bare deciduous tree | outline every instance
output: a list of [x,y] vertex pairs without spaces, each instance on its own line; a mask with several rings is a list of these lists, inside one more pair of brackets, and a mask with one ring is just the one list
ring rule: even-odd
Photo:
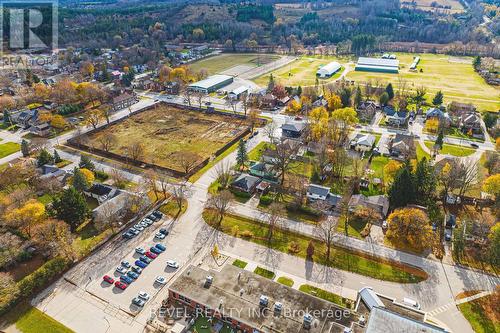
[[337,226],[337,222],[332,216],[328,216],[328,217],[319,223],[316,228],[316,232],[318,237],[319,237],[326,247],[326,261],[328,262],[330,261],[331,249],[334,243],[334,236],[336,232]]
[[139,161],[144,155],[145,149],[144,144],[141,142],[135,141],[137,142],[132,142],[128,148],[128,155],[131,159],[135,161]]
[[280,228],[281,223],[283,220],[283,216],[285,215],[285,211],[282,204],[277,202],[273,202],[269,207],[269,209],[266,216],[266,221],[268,225],[268,229],[267,240],[269,244],[271,242],[276,228]]
[[230,183],[232,177],[231,166],[227,163],[220,163],[215,167],[215,171],[217,179],[222,188],[224,189],[228,187]]
[[198,104],[198,105],[201,110],[203,103],[203,101],[206,95],[202,92],[200,91],[196,91],[192,93],[195,100]]
[[234,113],[236,114],[237,110],[238,101],[237,99],[229,98],[231,97],[226,97],[225,105],[230,108],[233,112]]
[[192,103],[193,91],[188,88],[189,87],[183,87],[185,88],[181,89],[180,94],[184,99],[185,103],[187,103],[190,107]]
[[199,157],[196,153],[185,151],[184,151],[180,153],[179,160],[179,164],[183,170],[184,173],[186,178],[188,178],[190,173],[193,168],[197,165]]
[[277,144],[274,150],[275,154],[274,153],[273,165],[279,172],[281,180],[281,184],[283,185],[285,178],[286,173],[292,169],[295,155],[297,154],[300,148],[300,145],[293,141],[287,140],[283,142],[278,144]]
[[118,140],[114,134],[107,132],[106,132],[98,138],[99,143],[100,143],[103,150],[107,152],[109,152],[116,144]]
[[214,195],[210,196],[206,203],[206,207],[213,210],[217,215],[216,227],[219,228],[225,215],[229,212],[231,200],[233,199],[233,195],[228,190],[224,190]]

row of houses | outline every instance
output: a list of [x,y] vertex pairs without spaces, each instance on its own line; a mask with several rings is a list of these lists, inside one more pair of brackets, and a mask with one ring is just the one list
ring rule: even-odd
[[458,128],[465,133],[472,132],[473,137],[484,138],[484,135],[482,131],[481,118],[474,105],[455,102],[451,102],[448,106],[448,108],[432,108],[428,109],[425,115],[425,120],[434,119],[438,119],[441,126],[445,128],[454,127]]

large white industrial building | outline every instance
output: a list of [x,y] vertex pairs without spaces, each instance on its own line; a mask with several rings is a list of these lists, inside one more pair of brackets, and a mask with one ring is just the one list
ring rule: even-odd
[[335,73],[341,69],[341,65],[337,62],[332,62],[323,66],[317,70],[317,76],[321,78],[328,78],[335,74]]

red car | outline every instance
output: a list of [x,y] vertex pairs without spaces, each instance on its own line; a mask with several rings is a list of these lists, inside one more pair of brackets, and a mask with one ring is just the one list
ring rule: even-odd
[[120,288],[118,289],[124,290],[126,289],[128,285],[127,284],[120,281],[116,281],[115,283],[115,287]]
[[151,252],[147,251],[145,254],[146,256],[152,259],[158,258],[157,257],[157,255]]
[[114,283],[114,279],[111,277],[107,275],[106,274],[103,278],[104,281],[109,283],[112,284]]

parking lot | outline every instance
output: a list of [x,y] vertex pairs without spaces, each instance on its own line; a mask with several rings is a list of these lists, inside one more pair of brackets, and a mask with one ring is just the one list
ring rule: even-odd
[[[162,287],[172,279],[178,269],[167,267],[166,260],[175,260],[181,266],[189,259],[184,256],[177,259],[176,255],[183,253],[182,243],[170,241],[171,237],[175,237],[175,233],[170,233],[162,240],[155,238],[155,234],[161,229],[170,230],[172,222],[163,217],[160,221],[154,222],[151,226],[147,227],[136,236],[129,240],[123,239],[122,241],[127,250],[121,258],[113,258],[106,262],[107,271],[91,280],[87,286],[86,290],[94,295],[115,305],[126,311],[135,312],[142,310],[142,307],[132,304],[132,299],[138,296],[139,292],[146,292],[150,297],[147,302],[161,303],[161,300],[155,300],[155,296]],[[158,255],[156,259],[152,259],[150,263],[142,270],[137,279],[130,283],[124,291],[114,285],[114,283],[110,283],[103,280],[103,276],[107,275],[116,281],[120,281],[121,274],[115,270],[120,266],[122,261],[126,261],[133,267],[135,263],[142,255],[135,251],[135,247],[140,247],[149,252],[151,247],[159,243],[165,246],[166,250]],[[154,282],[157,276],[161,276],[165,278],[166,283],[162,284]],[[129,267],[127,271],[132,270]]]

